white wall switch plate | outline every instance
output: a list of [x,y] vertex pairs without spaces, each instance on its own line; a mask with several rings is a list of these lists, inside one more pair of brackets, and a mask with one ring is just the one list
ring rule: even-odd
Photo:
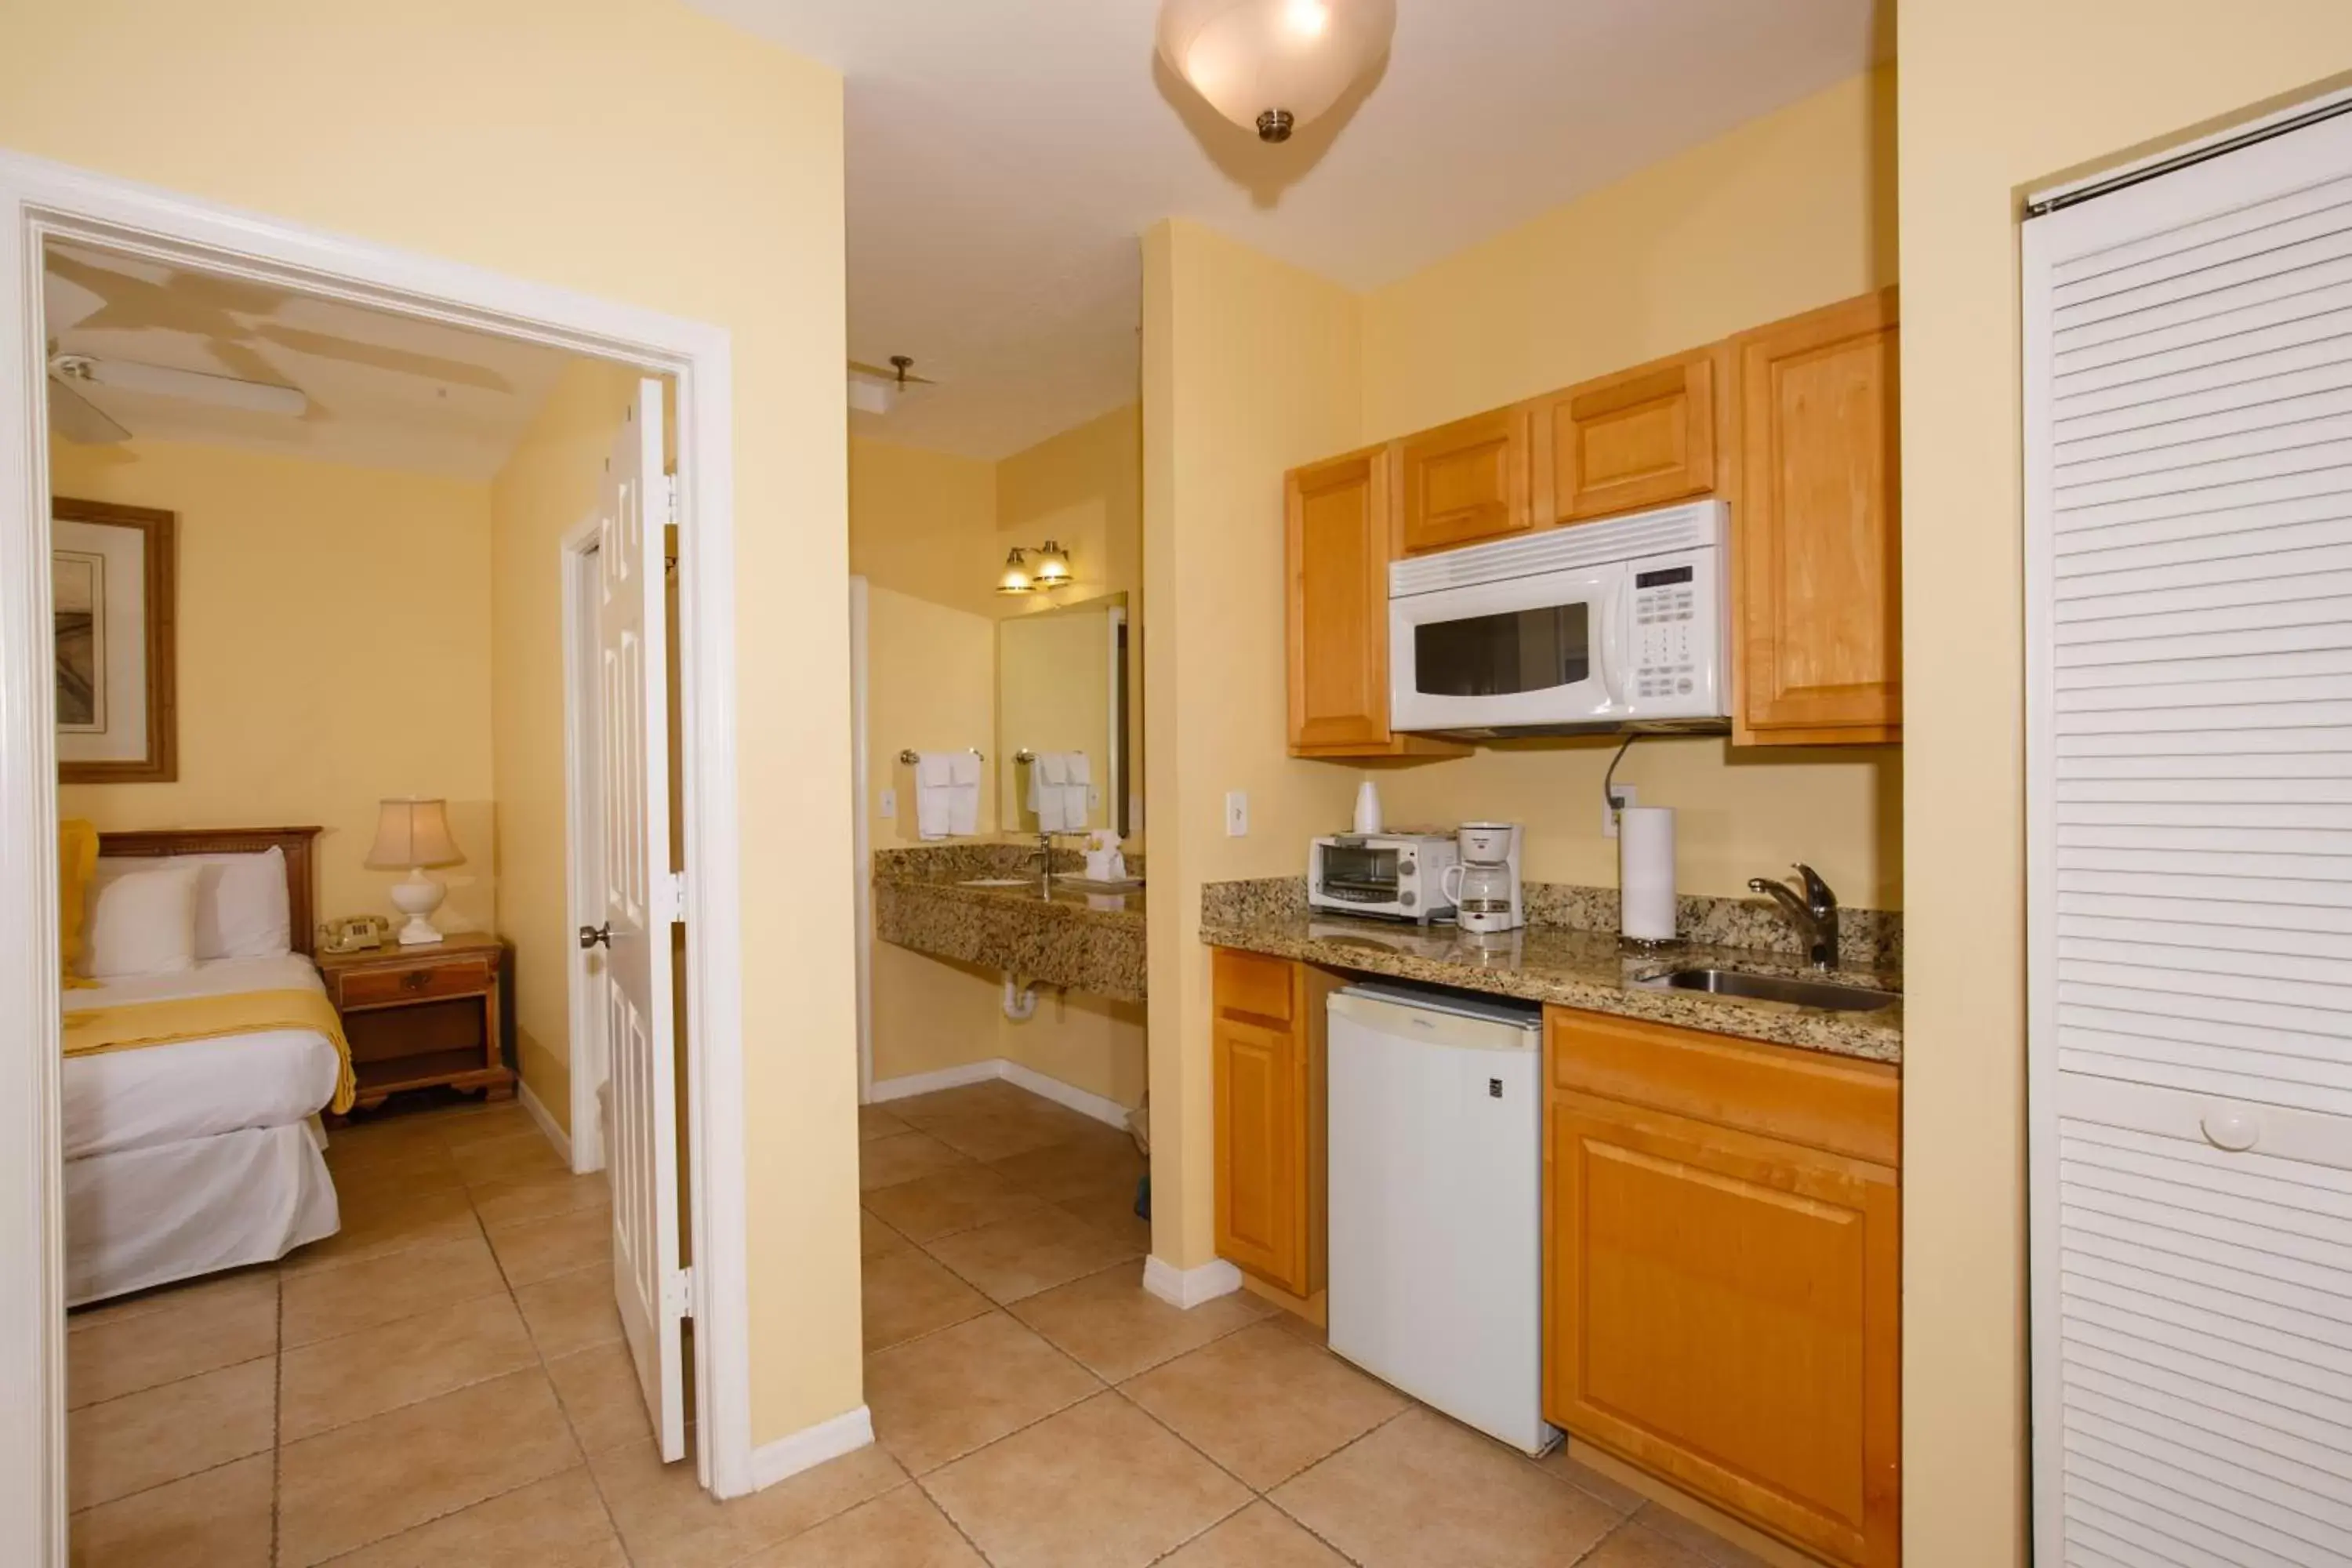
[[897,814],[897,795],[895,788],[885,788],[879,794],[878,815],[885,819],[894,819]]
[[1248,834],[1248,798],[1245,791],[1229,791],[1225,796],[1225,829],[1227,837],[1239,837]]
[[1611,791],[1615,804],[1604,801],[1602,819],[1602,831],[1605,837],[1612,839],[1619,837],[1619,811],[1638,805],[1637,791],[1632,784],[1612,785]]

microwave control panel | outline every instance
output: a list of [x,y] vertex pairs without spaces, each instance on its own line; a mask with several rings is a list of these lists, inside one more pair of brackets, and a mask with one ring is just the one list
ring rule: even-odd
[[1694,564],[1637,570],[1633,579],[1633,697],[1638,700],[1686,699],[1704,690],[1706,675],[1702,663],[1710,658],[1712,639],[1699,621],[1701,599]]

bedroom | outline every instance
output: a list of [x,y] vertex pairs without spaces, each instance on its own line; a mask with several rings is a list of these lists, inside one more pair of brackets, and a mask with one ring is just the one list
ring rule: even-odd
[[[614,457],[636,461],[656,495],[676,437],[634,370],[545,347],[86,246],[52,245],[45,258],[58,612],[61,846],[69,959],[64,1173],[69,1441],[77,1541],[101,1542],[177,1476],[227,1465],[284,1488],[284,1539],[312,1556],[354,1545],[441,1446],[400,1423],[419,1400],[468,1388],[479,1420],[517,1436],[600,1419],[630,1437],[648,1425],[615,1300],[612,1207],[601,1142],[602,1009],[574,1004],[614,954],[583,951],[574,931],[597,921],[602,861],[581,855],[566,823],[593,819],[604,781],[568,765],[567,726],[593,725],[598,523]],[[356,1498],[345,1471],[362,1459],[376,1477]]]

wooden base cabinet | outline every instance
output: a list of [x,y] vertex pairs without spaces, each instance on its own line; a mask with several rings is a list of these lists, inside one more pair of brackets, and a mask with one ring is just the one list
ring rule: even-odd
[[1327,1230],[1323,1001],[1340,982],[1308,964],[1219,948],[1213,952],[1213,1038],[1215,1242],[1219,1257],[1296,1298],[1309,1298],[1324,1288]]
[[1554,1010],[1548,1024],[1546,1415],[1553,1423],[1825,1560],[1868,1568],[1893,1568],[1899,1561],[1900,1198],[1895,1156],[1900,1090],[1891,1069],[1655,1026]]

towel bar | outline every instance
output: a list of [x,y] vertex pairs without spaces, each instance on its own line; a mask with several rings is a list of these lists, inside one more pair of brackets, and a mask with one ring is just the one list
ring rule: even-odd
[[[919,755],[914,749],[902,749],[898,755],[898,762],[903,764],[912,766],[919,762]],[[968,748],[973,756],[985,760],[984,754],[977,748]]]

